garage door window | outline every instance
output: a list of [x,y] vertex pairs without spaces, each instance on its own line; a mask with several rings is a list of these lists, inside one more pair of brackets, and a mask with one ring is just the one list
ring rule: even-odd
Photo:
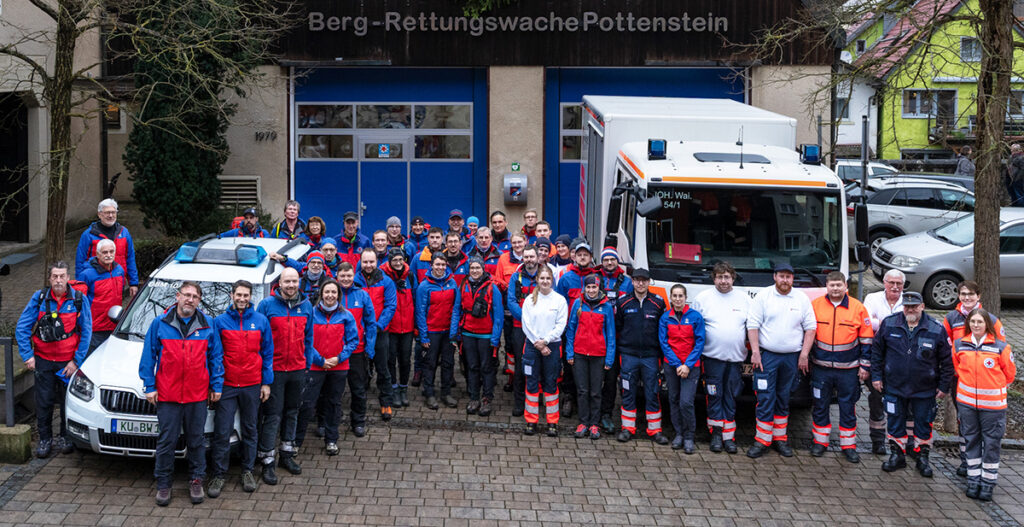
[[583,112],[581,103],[561,103],[560,119],[561,161],[576,161],[581,160],[582,156],[583,121]]

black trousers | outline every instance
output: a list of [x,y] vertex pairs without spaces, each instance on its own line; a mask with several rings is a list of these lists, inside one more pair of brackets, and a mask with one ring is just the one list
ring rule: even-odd
[[588,427],[598,425],[600,420],[602,402],[601,404],[604,375],[604,356],[588,356],[575,354],[573,367],[577,390],[580,423]]
[[264,464],[273,463],[276,443],[279,433],[282,441],[282,455],[294,455],[294,449],[293,444],[298,416],[302,401],[302,392],[306,378],[306,369],[288,371],[275,371],[269,398],[263,404],[261,410],[259,438],[257,456],[262,459]]
[[389,333],[388,369],[391,379],[392,387],[399,386],[404,387],[408,385],[411,367],[411,349],[413,342],[413,333]]
[[60,424],[60,437],[67,437],[66,426],[65,399],[66,384],[56,375],[67,366],[67,362],[53,361],[35,357],[34,387],[35,395],[37,426],[40,440],[47,440],[53,438],[52,424],[53,414],[55,406],[59,407],[61,415]]
[[526,379],[523,367],[523,353],[526,339],[525,334],[521,327],[513,327],[512,338],[514,352],[515,366],[512,378],[514,407],[516,414],[522,414],[525,407],[525,399]]
[[[368,359],[365,352],[351,354],[349,361],[350,367],[347,380],[350,392],[350,424],[352,428],[365,426],[366,421],[367,399],[368,369]],[[326,410],[325,412],[325,428],[326,424]]]
[[295,441],[296,446],[301,447],[304,441],[309,421],[313,418],[318,400],[324,395],[324,439],[325,443],[337,442],[339,438],[339,410],[348,375],[348,370],[335,370],[326,371],[312,370],[308,372],[302,407],[299,415]]
[[441,373],[440,396],[451,395],[451,389],[454,379],[454,350],[450,343],[448,331],[429,332],[430,347],[426,351],[423,375],[423,394],[428,397],[435,396],[435,377],[438,365],[440,365]]
[[390,359],[390,334],[383,331],[378,331],[376,336],[375,349],[375,355],[373,359],[378,393],[379,403],[382,408],[392,406],[392,378],[389,367]]
[[602,395],[601,400],[601,416],[608,416],[612,415],[614,411],[616,398],[619,393],[620,386],[619,377],[621,368],[618,350],[616,353],[611,370],[603,371]]
[[471,400],[479,400],[481,396],[492,401],[494,397],[496,359],[493,355],[489,338],[484,338],[468,336],[462,336],[462,353],[468,365],[467,372],[468,379],[467,388]]

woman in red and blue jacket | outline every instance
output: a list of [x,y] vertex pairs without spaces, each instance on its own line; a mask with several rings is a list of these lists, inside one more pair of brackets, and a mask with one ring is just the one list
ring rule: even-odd
[[97,256],[89,259],[89,267],[79,274],[79,279],[87,285],[87,295],[90,304],[93,327],[88,353],[90,353],[106,340],[116,326],[116,322],[109,318],[108,312],[111,307],[122,305],[124,292],[127,285],[127,276],[122,267],[115,261],[115,244],[109,240],[103,239],[97,246]]
[[325,393],[323,410],[325,447],[327,455],[333,456],[339,453],[337,442],[339,438],[339,408],[350,367],[349,358],[359,345],[359,331],[354,315],[339,302],[341,288],[337,281],[331,280],[321,286],[320,300],[313,312],[314,344],[324,361],[323,365],[311,365],[303,395],[303,405],[299,416],[296,437],[296,446],[300,447],[303,443],[307,426],[315,412],[321,393]]
[[389,261],[384,263],[380,268],[383,273],[391,279],[394,285],[397,302],[394,314],[386,330],[388,334],[388,368],[392,384],[392,391],[395,406],[409,406],[407,390],[411,368],[411,352],[414,324],[414,280],[403,249],[393,247],[389,252]]
[[431,269],[417,287],[415,317],[419,341],[425,351],[425,362],[422,376],[423,390],[427,407],[435,411],[439,407],[435,392],[435,373],[439,362],[441,367],[441,399],[447,407],[454,408],[458,402],[451,394],[454,371],[454,350],[450,344],[451,322],[452,311],[459,300],[459,289],[448,266],[447,258],[439,251],[431,257]]
[[566,361],[574,370],[578,395],[580,423],[576,428],[574,436],[579,439],[589,436],[593,440],[600,439],[599,425],[604,371],[611,369],[615,355],[615,335],[614,304],[601,289],[599,276],[595,273],[584,277],[584,294],[571,305],[566,334]]
[[495,384],[497,348],[499,344],[504,318],[504,313],[500,289],[485,270],[483,259],[473,256],[468,261],[468,275],[459,288],[459,301],[452,310],[450,338],[455,342],[462,342],[461,350],[467,364],[467,381],[470,401],[466,409],[467,414],[490,415]]
[[685,286],[676,283],[670,290],[670,307],[661,317],[659,323],[659,338],[665,362],[664,369],[664,376],[668,384],[671,418],[677,434],[672,443],[672,449],[684,449],[685,454],[692,454],[695,449],[694,437],[695,428],[694,400],[699,377],[700,357],[703,351],[705,339],[705,327],[704,320],[700,313],[686,305],[687,294]]

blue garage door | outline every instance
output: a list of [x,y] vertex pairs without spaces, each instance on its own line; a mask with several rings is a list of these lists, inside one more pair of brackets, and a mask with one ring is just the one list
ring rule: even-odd
[[487,199],[486,162],[486,72],[480,69],[353,68],[316,70],[295,78],[294,195],[301,204],[303,217],[320,216],[327,222],[330,235],[341,231],[341,215],[350,210],[361,212],[361,231],[368,236],[376,229],[383,229],[388,216],[399,216],[406,228],[412,216],[422,216],[431,224],[445,226],[450,208],[460,208],[468,214],[485,214]]
[[545,151],[544,218],[550,222],[555,233],[577,234],[580,193],[580,159],[582,147],[583,123],[580,106],[584,95],[652,96],[677,97],[727,98],[745,102],[745,83],[736,70],[721,68],[547,68],[545,82]]

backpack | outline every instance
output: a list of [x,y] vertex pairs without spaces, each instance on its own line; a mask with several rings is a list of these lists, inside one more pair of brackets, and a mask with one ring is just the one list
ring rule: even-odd
[[[39,299],[40,304],[45,308],[45,315],[37,320],[32,330],[32,334],[36,335],[44,342],[55,342],[65,340],[71,337],[73,333],[66,332],[59,316],[50,310],[50,287],[40,291]],[[83,300],[82,302],[83,292],[78,288],[86,285],[84,283],[76,280],[69,280],[69,286],[71,286],[72,297],[78,316],[82,313]]]

